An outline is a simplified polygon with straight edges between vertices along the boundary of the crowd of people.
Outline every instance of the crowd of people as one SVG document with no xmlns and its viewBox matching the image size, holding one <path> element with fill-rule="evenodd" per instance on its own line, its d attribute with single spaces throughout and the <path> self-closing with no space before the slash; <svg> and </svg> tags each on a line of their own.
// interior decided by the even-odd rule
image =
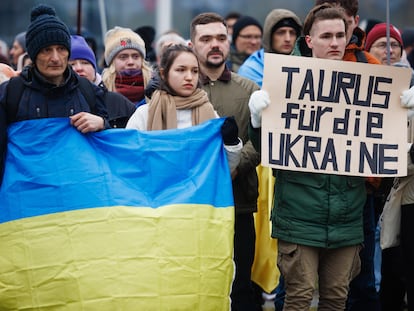
<svg viewBox="0 0 414 311">
<path fill-rule="evenodd" d="M 10 49 L 3 41 L 0 47 L 0 182 L 4 170 L 7 147 L 7 127 L 14 122 L 42 118 L 68 117 L 72 125 L 83 134 L 112 128 L 150 131 L 192 127 L 213 118 L 225 117 L 221 132 L 232 179 L 235 213 L 233 259 L 236 267 L 231 290 L 231 310 L 260 311 L 263 304 L 262 289 L 252 281 L 252 266 L 254 261 L 256 236 L 254 219 L 260 188 L 257 168 L 260 164 L 262 113 L 270 104 L 269 94 L 262 89 L 265 53 L 404 67 L 412 71 L 410 87 L 414 87 L 414 28 L 399 29 L 380 21 L 364 31 L 359 27 L 358 0 L 317 0 L 303 21 L 292 11 L 278 7 L 268 13 L 263 23 L 252 16 L 231 12 L 226 17 L 209 11 L 195 16 L 189 26 L 190 36 L 188 40 L 173 30 L 156 36 L 154 30 L 148 31 L 148 27 L 130 28 L 115 26 L 106 33 L 102 66 L 89 39 L 74 33 L 60 20 L 53 6 L 37 5 L 32 9 L 27 30 L 16 35 Z M 414 248 L 411 240 L 414 217 L 414 186 L 410 182 L 403 191 L 400 245 L 383 250 L 379 249 L 379 217 L 393 183 L 393 178 L 373 178 L 272 169 L 275 180 L 272 196 L 271 235 L 278 242 L 277 264 L 281 276 L 273 293 L 275 310 L 308 310 L 317 289 L 319 293 L 319 310 L 414 310 Z M 414 107 L 414 88 L 407 88 L 401 96 L 401 105 L 409 109 Z M 406 158 L 410 166 L 414 161 L 414 148 L 411 144 Z"/>
</svg>

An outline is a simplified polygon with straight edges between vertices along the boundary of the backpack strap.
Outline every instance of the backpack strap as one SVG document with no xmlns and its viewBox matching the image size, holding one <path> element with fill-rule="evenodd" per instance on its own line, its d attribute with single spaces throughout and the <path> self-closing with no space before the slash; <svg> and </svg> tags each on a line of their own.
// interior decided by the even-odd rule
<svg viewBox="0 0 414 311">
<path fill-rule="evenodd" d="M 10 123 L 15 119 L 17 114 L 20 101 L 21 100 L 24 89 L 24 84 L 22 79 L 19 75 L 10 79 L 9 80 L 7 86 L 6 85 L 7 95 L 6 99 L 7 105 L 7 117 L 8 123 Z"/>
<path fill-rule="evenodd" d="M 24 89 L 25 88 L 23 80 L 19 75 L 10 79 L 6 87 L 7 93 L 7 117 L 8 123 L 12 122 L 16 118 L 20 101 L 21 101 Z M 95 112 L 95 105 L 96 101 L 95 97 L 95 93 L 93 85 L 90 81 L 83 77 L 79 77 L 79 87 L 81 92 L 85 98 L 90 108 L 91 112 Z"/>
<path fill-rule="evenodd" d="M 96 102 L 95 93 L 92 82 L 83 77 L 78 77 L 79 83 L 79 87 L 81 92 L 85 98 L 89 106 L 92 113 L 95 112 L 95 106 Z"/>
</svg>

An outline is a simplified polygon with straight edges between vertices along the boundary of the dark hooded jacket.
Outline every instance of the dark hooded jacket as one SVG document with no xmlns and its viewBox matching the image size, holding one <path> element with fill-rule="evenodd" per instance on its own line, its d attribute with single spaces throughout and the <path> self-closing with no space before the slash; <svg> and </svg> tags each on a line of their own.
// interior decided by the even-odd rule
<svg viewBox="0 0 414 311">
<path fill-rule="evenodd" d="M 65 73 L 65 82 L 61 85 L 57 86 L 46 81 L 34 66 L 26 66 L 20 75 L 11 79 L 20 79 L 23 85 L 19 97 L 14 100 L 8 95 L 9 91 L 8 85 L 11 80 L 0 85 L 0 180 L 3 175 L 4 163 L 7 146 L 7 129 L 10 124 L 15 122 L 34 119 L 69 117 L 80 112 L 89 112 L 102 117 L 105 122 L 105 127 L 109 128 L 108 116 L 106 107 L 104 103 L 104 90 L 101 88 L 90 83 L 95 93 L 96 102 L 90 105 L 81 91 L 79 79 L 85 79 L 78 76 L 69 65 Z"/>
<path fill-rule="evenodd" d="M 343 60 L 347 61 L 358 62 L 363 62 L 373 64 L 380 64 L 380 62 L 371 54 L 364 50 L 365 40 L 366 34 L 358 27 L 354 29 L 353 34 L 349 42 L 346 47 L 345 54 Z"/>
<path fill-rule="evenodd" d="M 121 93 L 109 91 L 107 90 L 102 81 L 98 86 L 104 89 L 105 93 L 104 101 L 107 108 L 108 114 L 108 118 L 111 128 L 125 128 L 127 123 L 129 119 L 135 111 L 136 109 L 135 105 L 127 98 L 123 95 Z"/>
<path fill-rule="evenodd" d="M 251 54 L 244 62 L 240 67 L 237 73 L 242 76 L 251 80 L 257 84 L 261 87 L 262 86 L 264 65 L 264 53 L 278 53 L 272 49 L 272 31 L 275 25 L 282 20 L 288 18 L 292 18 L 297 24 L 301 26 L 302 24 L 299 18 L 292 12 L 288 10 L 282 9 L 273 9 L 267 16 L 265 20 L 263 31 L 263 38 L 262 42 L 263 48 Z"/>
</svg>

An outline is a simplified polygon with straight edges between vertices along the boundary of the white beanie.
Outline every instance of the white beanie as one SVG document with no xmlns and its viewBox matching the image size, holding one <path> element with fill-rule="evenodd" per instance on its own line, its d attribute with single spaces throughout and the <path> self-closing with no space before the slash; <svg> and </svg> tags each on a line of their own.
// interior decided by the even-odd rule
<svg viewBox="0 0 414 311">
<path fill-rule="evenodd" d="M 105 50 L 104 55 L 106 64 L 109 66 L 116 55 L 121 51 L 127 49 L 134 49 L 141 53 L 142 56 L 145 60 L 146 53 L 144 40 L 136 33 L 130 29 L 117 26 L 107 32 L 105 38 Z"/>
</svg>

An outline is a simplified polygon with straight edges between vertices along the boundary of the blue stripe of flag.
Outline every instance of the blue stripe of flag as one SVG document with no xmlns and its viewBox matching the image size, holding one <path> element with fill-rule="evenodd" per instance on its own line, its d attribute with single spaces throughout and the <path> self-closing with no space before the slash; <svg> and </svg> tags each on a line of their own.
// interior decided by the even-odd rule
<svg viewBox="0 0 414 311">
<path fill-rule="evenodd" d="M 70 125 L 67 118 L 56 118 L 24 121 L 12 124 L 9 128 L 5 175 L 0 190 L 0 222 L 4 222 L 29 217 L 86 208 L 119 206 L 150 207 L 154 208 L 172 204 L 209 204 L 216 207 L 224 207 L 233 206 L 233 201 L 230 175 L 220 133 L 220 128 L 224 119 L 211 120 L 201 125 L 185 129 L 147 132 L 121 129 L 108 130 L 96 133 L 82 134 Z"/>
</svg>

